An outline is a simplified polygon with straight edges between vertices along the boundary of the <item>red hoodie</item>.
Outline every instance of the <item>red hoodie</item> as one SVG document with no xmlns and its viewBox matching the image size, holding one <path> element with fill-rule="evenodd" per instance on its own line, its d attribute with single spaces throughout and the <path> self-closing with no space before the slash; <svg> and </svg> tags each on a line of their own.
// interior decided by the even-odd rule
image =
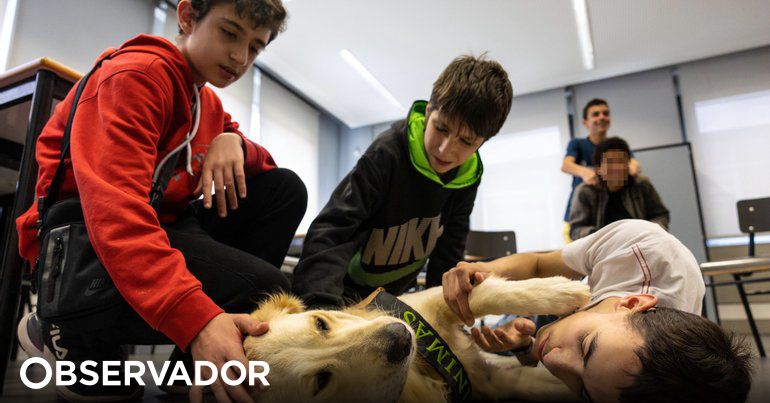
<svg viewBox="0 0 770 403">
<path fill-rule="evenodd" d="M 192 125 L 191 107 L 194 96 L 192 72 L 183 54 L 171 43 L 163 38 L 141 35 L 122 45 L 113 56 L 91 75 L 80 98 L 71 133 L 71 160 L 67 158 L 65 179 L 60 189 L 60 199 L 80 196 L 90 240 L 96 253 L 124 298 L 152 328 L 160 330 L 184 350 L 207 322 L 223 311 L 202 291 L 200 282 L 188 271 L 182 253 L 170 246 L 168 237 L 159 224 L 176 220 L 190 202 L 199 179 L 203 160 L 212 140 L 222 132 L 236 132 L 244 139 L 246 176 L 250 176 L 275 168 L 275 163 L 267 151 L 244 137 L 213 91 L 206 87 L 200 88 L 201 114 L 199 129 L 191 144 L 193 177 L 185 171 L 186 152 L 181 150 L 178 164 L 162 200 L 160 218 L 148 202 L 153 172 L 160 160 L 185 140 Z M 39 167 L 36 195 L 46 194 L 59 160 L 61 140 L 74 94 L 74 88 L 60 104 L 38 138 L 36 156 Z M 21 255 L 32 262 L 38 255 L 37 225 L 37 203 L 16 220 Z M 102 56 L 115 50 L 110 48 Z"/>
</svg>

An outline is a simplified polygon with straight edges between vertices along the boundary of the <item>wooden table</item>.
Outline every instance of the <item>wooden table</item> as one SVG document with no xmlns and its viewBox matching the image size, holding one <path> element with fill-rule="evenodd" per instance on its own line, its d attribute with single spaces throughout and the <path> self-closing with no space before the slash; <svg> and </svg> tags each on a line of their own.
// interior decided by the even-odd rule
<svg viewBox="0 0 770 403">
<path fill-rule="evenodd" d="M 739 259 L 704 263 L 700 265 L 701 270 L 703 275 L 709 277 L 720 275 L 729 275 L 733 276 L 733 281 L 720 282 L 716 283 L 709 281 L 706 282 L 706 286 L 713 287 L 732 285 L 736 286 L 750 326 L 756 344 L 761 357 L 765 356 L 764 348 L 748 300 L 748 296 L 753 295 L 758 295 L 770 293 L 770 291 L 761 291 L 747 294 L 743 285 L 749 283 L 770 282 L 770 278 L 748 279 L 741 278 L 755 273 L 770 271 L 770 257 L 747 257 Z M 717 315 L 717 322 L 720 322 Z"/>
<path fill-rule="evenodd" d="M 704 276 L 712 276 L 730 274 L 745 274 L 766 271 L 770 271 L 770 257 L 749 257 L 745 258 L 730 260 L 704 263 L 700 265 L 701 270 Z"/>
</svg>

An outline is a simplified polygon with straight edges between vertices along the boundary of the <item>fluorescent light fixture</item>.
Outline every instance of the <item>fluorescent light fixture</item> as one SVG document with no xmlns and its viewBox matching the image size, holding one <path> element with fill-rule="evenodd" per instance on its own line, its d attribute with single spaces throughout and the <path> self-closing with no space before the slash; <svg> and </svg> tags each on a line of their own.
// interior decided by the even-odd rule
<svg viewBox="0 0 770 403">
<path fill-rule="evenodd" d="M 355 70 L 373 87 L 394 106 L 403 112 L 404 108 L 371 72 L 347 49 L 342 49 L 340 52 L 340 56 Z"/>
<path fill-rule="evenodd" d="M 748 245 L 748 234 L 743 236 L 729 237 L 724 237 L 708 238 L 706 241 L 706 246 L 710 248 L 713 247 L 738 246 L 743 246 Z M 770 244 L 770 235 L 755 235 L 755 244 Z"/>
<path fill-rule="evenodd" d="M 585 69 L 590 70 L 594 69 L 594 52 L 588 16 L 586 0 L 572 0 L 574 10 L 578 34 L 581 47 L 583 64 Z"/>
</svg>

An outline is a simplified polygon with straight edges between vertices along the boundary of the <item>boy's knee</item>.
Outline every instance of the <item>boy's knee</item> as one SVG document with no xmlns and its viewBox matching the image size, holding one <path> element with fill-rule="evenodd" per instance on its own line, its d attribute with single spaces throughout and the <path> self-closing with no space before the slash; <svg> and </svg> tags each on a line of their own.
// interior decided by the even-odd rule
<svg viewBox="0 0 770 403">
<path fill-rule="evenodd" d="M 307 204 L 308 196 L 306 186 L 300 177 L 292 170 L 284 168 L 276 168 L 271 171 L 276 178 L 280 188 L 284 194 L 291 196 L 289 199 L 294 207 L 300 210 L 304 214 Z"/>
<path fill-rule="evenodd" d="M 307 197 L 307 190 L 305 185 L 301 178 L 293 171 L 289 169 L 285 168 L 276 168 L 274 170 L 277 176 L 281 177 L 282 186 L 288 190 L 304 195 L 305 200 Z"/>
<path fill-rule="evenodd" d="M 289 292 L 291 289 L 291 284 L 286 274 L 277 269 L 273 269 L 261 273 L 259 285 L 255 289 L 260 293 L 267 294 L 271 294 L 283 292 Z"/>
<path fill-rule="evenodd" d="M 275 284 L 276 292 L 291 292 L 291 284 L 289 278 L 286 273 L 279 270 L 276 274 Z"/>
</svg>

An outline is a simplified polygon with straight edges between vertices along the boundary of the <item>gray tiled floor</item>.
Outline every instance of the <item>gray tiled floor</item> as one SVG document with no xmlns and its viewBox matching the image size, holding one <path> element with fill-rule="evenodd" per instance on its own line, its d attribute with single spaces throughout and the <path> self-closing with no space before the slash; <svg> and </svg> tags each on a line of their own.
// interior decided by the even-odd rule
<svg viewBox="0 0 770 403">
<path fill-rule="evenodd" d="M 10 363 L 7 373 L 4 395 L 0 398 L 0 402 L 27 402 L 31 403 L 46 402 L 58 402 L 53 386 L 49 386 L 40 390 L 31 390 L 22 384 L 19 377 L 19 370 L 24 357 L 21 351 L 19 360 Z M 748 403 L 763 403 L 770 402 L 770 359 L 766 358 L 757 360 L 752 389 L 749 396 Z M 156 403 L 181 402 L 187 401 L 186 397 L 172 396 L 167 395 L 151 384 L 150 377 L 146 374 L 145 379 L 147 385 L 142 401 Z M 152 360 L 158 362 L 165 360 L 169 350 L 164 347 L 151 357 L 146 351 L 139 355 L 133 356 L 132 359 L 143 360 Z M 763 341 L 766 348 L 770 347 L 770 337 L 764 337 Z"/>
</svg>

